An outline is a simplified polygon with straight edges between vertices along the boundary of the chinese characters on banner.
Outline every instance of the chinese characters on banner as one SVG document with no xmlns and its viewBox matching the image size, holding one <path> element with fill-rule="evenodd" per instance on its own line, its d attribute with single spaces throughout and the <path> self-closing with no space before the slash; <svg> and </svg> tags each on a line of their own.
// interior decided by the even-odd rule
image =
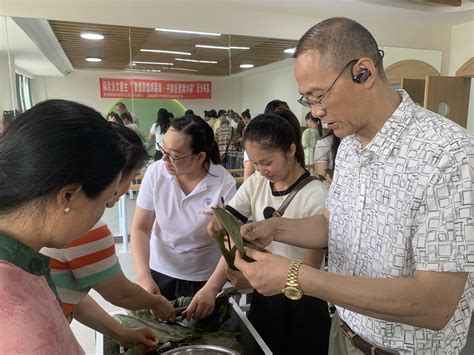
<svg viewBox="0 0 474 355">
<path fill-rule="evenodd" d="M 100 78 L 100 94 L 102 98 L 132 98 L 157 99 L 211 99 L 211 81 L 177 81 L 159 80 L 133 79 L 104 78 Z"/>
</svg>

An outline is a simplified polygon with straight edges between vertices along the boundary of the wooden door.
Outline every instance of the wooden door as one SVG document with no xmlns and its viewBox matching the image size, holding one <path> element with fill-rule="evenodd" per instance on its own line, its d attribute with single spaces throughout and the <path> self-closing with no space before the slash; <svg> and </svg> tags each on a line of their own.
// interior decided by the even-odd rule
<svg viewBox="0 0 474 355">
<path fill-rule="evenodd" d="M 424 107 L 434 112 L 438 112 L 444 116 L 449 118 L 465 128 L 467 127 L 467 119 L 469 102 L 470 86 L 470 78 L 439 76 L 427 76 L 426 80 L 424 98 Z M 446 109 L 446 112 L 440 112 L 440 108 L 442 111 L 443 105 Z"/>
<path fill-rule="evenodd" d="M 403 78 L 401 82 L 401 88 L 405 90 L 410 96 L 413 101 L 421 106 L 423 106 L 424 102 L 425 86 L 425 79 L 407 79 Z"/>
</svg>

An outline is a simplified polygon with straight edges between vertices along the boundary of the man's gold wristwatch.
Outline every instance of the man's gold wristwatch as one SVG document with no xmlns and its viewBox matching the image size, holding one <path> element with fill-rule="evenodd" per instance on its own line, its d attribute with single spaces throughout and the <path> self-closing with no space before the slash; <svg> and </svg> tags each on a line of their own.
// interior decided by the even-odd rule
<svg viewBox="0 0 474 355">
<path fill-rule="evenodd" d="M 286 285 L 285 286 L 282 291 L 284 295 L 288 298 L 292 300 L 300 300 L 303 296 L 303 292 L 300 287 L 298 281 L 298 272 L 302 262 L 298 260 L 293 260 L 289 267 Z"/>
</svg>

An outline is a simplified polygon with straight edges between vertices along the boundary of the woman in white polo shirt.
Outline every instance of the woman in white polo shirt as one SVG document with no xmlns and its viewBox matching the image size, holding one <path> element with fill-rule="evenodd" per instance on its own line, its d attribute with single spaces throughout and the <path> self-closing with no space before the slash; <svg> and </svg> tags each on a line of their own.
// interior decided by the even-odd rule
<svg viewBox="0 0 474 355">
<path fill-rule="evenodd" d="M 244 134 L 244 146 L 257 171 L 247 179 L 239 189 L 233 199 L 228 202 L 226 209 L 238 220 L 245 224 L 250 217 L 254 222 L 272 217 L 272 212 L 278 209 L 294 188 L 304 179 L 311 175 L 305 170 L 304 151 L 301 141 L 301 130 L 297 119 L 287 108 L 279 108 L 274 112 L 257 116 L 249 123 Z M 304 296 L 302 300 L 294 301 L 286 298 L 283 294 L 270 297 L 265 297 L 254 290 L 248 317 L 258 332 L 274 354 L 300 354 L 307 353 L 307 349 L 311 349 L 311 354 L 327 354 L 330 320 L 326 301 Z M 205 285 L 196 295 L 188 308 L 187 313 L 199 318 L 207 317 L 213 310 L 215 297 L 226 281 L 226 276 L 237 287 L 242 288 L 245 280 L 240 272 L 229 270 L 222 257 L 216 270 Z M 326 189 L 319 180 L 312 180 L 295 194 L 284 213 L 285 218 L 300 218 L 322 213 L 325 205 Z M 268 248 L 271 252 L 288 258 L 302 260 L 305 264 L 317 268 L 321 267 L 324 256 L 324 250 L 307 250 L 274 241 Z M 213 221 L 209 229 L 220 228 Z M 246 288 L 252 288 L 247 284 Z"/>
<path fill-rule="evenodd" d="M 204 120 L 197 116 L 191 116 L 175 119 L 162 140 L 161 149 L 164 155 L 162 159 L 150 165 L 143 179 L 137 200 L 137 204 L 132 224 L 131 235 L 132 254 L 139 284 L 151 293 L 161 294 L 170 300 L 183 296 L 192 296 L 203 286 L 217 265 L 220 255 L 216 242 L 208 236 L 206 226 L 213 219 L 212 207 L 217 205 L 221 199 L 229 202 L 237 190 L 234 178 L 220 165 L 219 151 L 212 130 Z"/>
</svg>

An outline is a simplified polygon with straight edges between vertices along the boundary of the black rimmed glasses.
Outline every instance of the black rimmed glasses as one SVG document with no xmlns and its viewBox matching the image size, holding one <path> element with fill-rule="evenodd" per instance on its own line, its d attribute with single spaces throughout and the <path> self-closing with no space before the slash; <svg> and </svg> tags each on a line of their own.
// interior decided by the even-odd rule
<svg viewBox="0 0 474 355">
<path fill-rule="evenodd" d="M 327 96 L 331 89 L 332 89 L 339 78 L 348 67 L 357 63 L 358 59 L 354 59 L 345 65 L 344 67 L 329 87 L 328 89 L 324 91 L 321 95 L 314 99 L 310 99 L 306 98 L 302 95 L 301 98 L 297 100 L 299 103 L 305 107 L 310 108 L 315 105 L 323 105 L 322 100 Z"/>
<path fill-rule="evenodd" d="M 175 157 L 171 156 L 169 152 L 167 152 L 158 142 L 157 145 L 163 154 L 163 158 L 165 155 L 173 165 L 178 160 L 184 159 L 193 155 L 195 154 L 193 153 L 189 154 L 185 156 L 179 157 Z"/>
</svg>

